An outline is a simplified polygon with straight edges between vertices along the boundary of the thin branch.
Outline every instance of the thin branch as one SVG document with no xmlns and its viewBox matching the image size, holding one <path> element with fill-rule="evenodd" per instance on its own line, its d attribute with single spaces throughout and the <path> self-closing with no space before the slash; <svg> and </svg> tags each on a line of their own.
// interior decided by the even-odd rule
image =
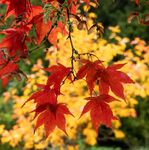
<svg viewBox="0 0 149 150">
<path fill-rule="evenodd" d="M 74 78 L 74 81 L 76 79 L 76 75 L 74 73 L 74 62 L 75 58 L 74 53 L 75 55 L 76 51 L 74 47 L 71 34 L 72 30 L 72 27 L 70 19 L 70 15 L 69 8 L 67 8 L 68 24 L 69 25 L 68 29 L 69 27 L 68 39 L 69 39 L 72 51 L 71 60 L 71 72 Z"/>
</svg>

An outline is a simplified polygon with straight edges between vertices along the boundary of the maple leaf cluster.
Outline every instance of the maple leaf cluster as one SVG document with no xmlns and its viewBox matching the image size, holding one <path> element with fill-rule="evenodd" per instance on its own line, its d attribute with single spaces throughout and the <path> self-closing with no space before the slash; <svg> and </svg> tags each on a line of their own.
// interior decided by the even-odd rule
<svg viewBox="0 0 149 150">
<path fill-rule="evenodd" d="M 108 104 L 113 101 L 119 101 L 118 99 L 108 94 L 110 89 L 118 98 L 125 99 L 124 94 L 123 83 L 133 83 L 133 81 L 128 75 L 118 70 L 126 64 L 115 64 L 111 65 L 106 68 L 104 66 L 100 60 L 99 60 L 92 62 L 88 60 L 84 60 L 82 61 L 83 65 L 79 70 L 77 74 L 77 78 L 82 80 L 85 76 L 85 80 L 87 84 L 90 94 L 91 97 L 86 98 L 88 101 L 83 110 L 81 116 L 90 110 L 90 114 L 91 118 L 94 128 L 95 128 L 97 132 L 99 127 L 102 123 L 108 127 L 112 127 L 112 120 L 115 120 L 116 118 L 113 114 Z M 99 90 L 99 95 L 93 96 L 92 97 L 92 93 L 94 90 L 95 84 L 98 84 Z"/>
<path fill-rule="evenodd" d="M 24 75 L 18 66 L 20 59 L 27 58 L 29 54 L 29 50 L 27 44 L 33 39 L 28 36 L 33 27 L 35 27 L 36 33 L 36 44 L 40 46 L 41 42 L 43 42 L 45 37 L 52 44 L 56 46 L 57 44 L 57 33 L 59 32 L 65 35 L 68 35 L 72 48 L 71 67 L 66 67 L 61 64 L 54 65 L 43 70 L 50 72 L 50 76 L 49 76 L 45 85 L 41 84 L 38 84 L 39 91 L 33 93 L 29 99 L 25 103 L 29 101 L 33 100 L 36 105 L 36 109 L 31 112 L 35 112 L 34 118 L 37 118 L 37 122 L 35 128 L 35 130 L 43 124 L 46 132 L 46 137 L 57 127 L 62 130 L 67 134 L 65 127 L 66 127 L 66 122 L 65 115 L 73 115 L 64 103 L 59 103 L 58 98 L 61 94 L 61 87 L 67 78 L 73 83 L 78 80 L 85 79 L 87 86 L 89 90 L 90 97 L 84 99 L 88 101 L 83 110 L 81 116 L 90 111 L 90 114 L 93 125 L 97 131 L 99 126 L 102 124 L 106 125 L 108 127 L 112 127 L 112 120 L 115 120 L 116 118 L 113 114 L 111 109 L 109 103 L 113 101 L 118 101 L 118 99 L 114 97 L 109 95 L 110 89 L 118 98 L 124 99 L 124 93 L 123 84 L 128 83 L 133 83 L 129 76 L 118 70 L 124 66 L 124 64 L 114 64 L 110 66 L 106 67 L 103 65 L 102 61 L 98 60 L 93 62 L 89 60 L 81 60 L 82 66 L 75 75 L 74 70 L 74 57 L 73 53 L 75 49 L 74 48 L 72 43 L 71 34 L 71 26 L 70 17 L 71 15 L 81 22 L 80 18 L 76 15 L 78 7 L 80 3 L 76 0 L 67 0 L 69 1 L 60 0 L 56 1 L 52 0 L 42 0 L 44 6 L 49 4 L 50 8 L 52 7 L 52 9 L 48 15 L 48 19 L 45 18 L 45 14 L 46 10 L 41 6 L 35 6 L 31 4 L 30 0 L 0 0 L 0 4 L 4 4 L 7 8 L 6 13 L 3 19 L 4 21 L 11 16 L 15 17 L 10 28 L 0 31 L 0 34 L 4 34 L 5 36 L 0 43 L 0 78 L 2 81 L 3 86 L 6 86 L 9 80 L 13 77 L 20 78 L 21 75 Z M 94 89 L 97 84 L 99 88 L 98 95 L 92 94 L 94 93 Z M 88 0 L 82 0 L 89 6 L 90 1 Z M 140 1 L 136 1 L 137 4 Z M 95 26 L 94 24 L 91 28 Z"/>
<path fill-rule="evenodd" d="M 124 94 L 123 83 L 133 83 L 132 79 L 128 75 L 118 70 L 126 64 L 114 64 L 105 68 L 100 60 L 92 62 L 88 60 L 82 60 L 82 67 L 78 71 L 74 80 L 72 80 L 72 74 L 73 76 L 72 68 L 64 66 L 60 64 L 52 66 L 43 70 L 50 72 L 52 74 L 48 77 L 46 85 L 38 84 L 37 85 L 40 90 L 34 93 L 25 103 L 33 99 L 36 105 L 36 109 L 32 111 L 35 112 L 35 119 L 37 116 L 37 120 L 35 130 L 39 127 L 44 124 L 45 129 L 46 133 L 46 137 L 57 127 L 62 130 L 67 134 L 65 127 L 66 125 L 65 114 L 73 115 L 69 110 L 63 102 L 63 104 L 58 102 L 58 96 L 62 94 L 60 90 L 65 80 L 68 79 L 73 83 L 75 81 L 86 78 L 85 79 L 88 88 L 90 92 L 90 97 L 85 98 L 88 102 L 84 107 L 80 117 L 86 113 L 90 111 L 91 119 L 94 127 L 97 132 L 99 127 L 102 123 L 108 127 L 112 127 L 112 120 L 118 119 L 113 115 L 111 108 L 110 109 L 109 103 L 115 101 L 121 101 L 116 98 L 108 94 L 110 89 L 114 94 L 124 100 Z M 99 89 L 99 94 L 95 96 L 93 93 L 94 87 L 98 83 Z"/>
<path fill-rule="evenodd" d="M 46 85 L 41 84 L 37 84 L 38 88 L 42 89 L 38 91 L 31 95 L 31 96 L 24 104 L 25 106 L 25 103 L 31 100 L 34 100 L 34 103 L 36 103 L 36 109 L 32 111 L 36 113 L 35 114 L 34 118 L 36 118 L 38 116 L 36 125 L 35 130 L 39 127 L 44 124 L 44 126 L 46 133 L 46 137 L 57 127 L 64 131 L 67 135 L 67 133 L 65 129 L 66 123 L 65 116 L 63 115 L 68 114 L 72 115 L 71 113 L 64 103 L 58 103 L 58 96 L 61 94 L 60 89 L 60 88 L 65 77 L 69 77 L 67 78 L 71 80 L 71 68 L 67 68 L 64 66 L 60 64 L 56 65 L 54 65 L 49 68 L 43 69 L 45 70 L 51 73 L 51 74 L 48 78 Z"/>
<path fill-rule="evenodd" d="M 1 70 L 7 70 L 7 72 L 3 71 L 1 71 L 0 78 L 2 80 L 3 86 L 7 85 L 6 83 L 16 74 L 20 72 L 20 70 L 18 66 L 18 64 L 21 58 L 27 58 L 29 53 L 28 46 L 27 48 L 27 43 L 31 42 L 32 39 L 29 37 L 29 33 L 33 27 L 34 26 L 36 30 L 36 42 L 39 46 L 45 37 L 48 39 L 51 44 L 56 45 L 57 41 L 57 33 L 60 32 L 67 35 L 67 31 L 65 27 L 66 23 L 60 21 L 55 19 L 53 22 L 52 19 L 56 17 L 59 11 L 61 11 L 61 16 L 65 17 L 66 21 L 67 20 L 66 9 L 62 9 L 62 5 L 63 1 L 51 1 L 53 0 L 47 1 L 43 0 L 43 4 L 45 5 L 46 4 L 51 3 L 55 9 L 52 10 L 48 16 L 48 20 L 46 22 L 44 19 L 44 15 L 45 11 L 42 6 L 35 6 L 31 4 L 30 0 L 0 0 L 0 4 L 3 4 L 7 6 L 5 16 L 1 19 L 3 19 L 2 22 L 6 21 L 10 16 L 13 16 L 14 18 L 13 22 L 11 23 L 11 27 L 2 31 L 0 31 L 0 34 L 4 34 L 5 36 L 0 43 L 0 51 L 1 49 L 0 56 L 1 60 L 0 67 Z M 69 0 L 66 6 L 70 9 L 70 13 L 74 13 L 75 15 L 76 11 L 77 5 L 75 1 L 71 0 Z"/>
<path fill-rule="evenodd" d="M 72 115 L 71 113 L 64 103 L 58 103 L 58 97 L 61 93 L 60 90 L 61 84 L 65 77 L 69 77 L 71 70 L 71 68 L 67 68 L 64 66 L 60 64 L 59 65 L 55 65 L 45 69 L 43 70 L 49 71 L 51 74 L 48 78 L 46 85 L 40 84 L 37 85 L 40 90 L 31 95 L 31 96 L 25 103 L 31 100 L 34 100 L 34 103 L 36 103 L 36 108 L 32 111 L 36 113 L 35 114 L 34 118 L 36 118 L 38 115 L 37 122 L 35 128 L 35 130 L 39 127 L 44 124 L 44 126 L 46 133 L 46 137 L 54 130 L 56 126 L 62 130 L 67 134 L 65 129 L 66 123 L 65 114 L 69 114 Z"/>
</svg>

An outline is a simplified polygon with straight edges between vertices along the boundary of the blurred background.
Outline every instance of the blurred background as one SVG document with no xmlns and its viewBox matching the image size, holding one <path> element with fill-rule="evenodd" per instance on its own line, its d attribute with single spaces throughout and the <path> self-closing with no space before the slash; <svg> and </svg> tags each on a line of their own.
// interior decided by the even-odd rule
<svg viewBox="0 0 149 150">
<path fill-rule="evenodd" d="M 34 135 L 34 131 L 35 119 L 33 122 L 33 114 L 29 112 L 34 109 L 35 105 L 31 102 L 27 103 L 22 109 L 21 106 L 34 91 L 37 91 L 36 83 L 46 83 L 47 75 L 43 70 L 39 69 L 59 62 L 70 67 L 70 62 L 69 62 L 71 54 L 69 41 L 59 33 L 57 46 L 51 46 L 48 42 L 37 49 L 33 51 L 31 50 L 37 47 L 32 41 L 28 46 L 30 51 L 32 51 L 28 59 L 22 60 L 19 65 L 28 77 L 28 80 L 23 79 L 20 81 L 14 78 L 5 88 L 0 87 L 0 150 L 128 150 L 149 150 L 149 44 L 149 27 L 138 24 L 137 20 L 134 19 L 131 24 L 128 24 L 127 19 L 132 11 L 139 11 L 142 17 L 148 11 L 147 6 L 136 7 L 130 0 L 120 1 L 122 0 L 116 0 L 115 2 L 107 0 L 100 0 L 100 4 L 97 9 L 95 3 L 91 3 L 91 7 L 81 6 L 80 12 L 87 17 L 87 23 L 89 27 L 95 21 L 103 25 L 105 31 L 101 39 L 98 37 L 98 33 L 93 31 L 91 34 L 87 34 L 86 30 L 78 30 L 76 26 L 74 26 L 73 35 L 73 39 L 75 47 L 80 53 L 95 51 L 94 52 L 104 63 L 106 65 L 114 63 L 126 63 L 126 65 L 121 69 L 130 76 L 135 82 L 135 84 L 125 85 L 125 90 L 126 102 L 113 102 L 110 105 L 115 115 L 119 117 L 119 120 L 113 122 L 113 128 L 111 129 L 101 126 L 97 135 L 92 126 L 89 114 L 84 115 L 81 119 L 78 119 L 83 107 L 86 103 L 84 98 L 88 96 L 88 91 L 84 81 L 78 81 L 74 84 L 66 83 L 62 88 L 62 92 L 65 95 L 60 96 L 59 101 L 67 103 L 71 111 L 76 117 L 74 118 L 70 116 L 67 117 L 67 131 L 69 136 L 67 136 L 61 131 L 57 129 L 45 140 L 44 131 L 43 127 L 40 127 Z M 0 14 L 4 14 L 5 10 L 5 6 L 0 5 Z M 33 0 L 34 5 L 40 4 L 39 0 Z M 11 16 L 7 21 L 8 26 L 2 27 L 8 29 Z M 31 36 L 35 37 L 35 31 L 31 31 Z M 77 69 L 79 64 L 75 63 Z M 2 35 L 0 35 L 0 39 L 3 39 Z"/>
</svg>

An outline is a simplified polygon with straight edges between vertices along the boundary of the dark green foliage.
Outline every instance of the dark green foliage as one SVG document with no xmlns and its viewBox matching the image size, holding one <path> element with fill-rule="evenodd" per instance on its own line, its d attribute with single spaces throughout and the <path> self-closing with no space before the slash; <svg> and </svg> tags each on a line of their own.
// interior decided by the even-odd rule
<svg viewBox="0 0 149 150">
<path fill-rule="evenodd" d="M 141 25 L 137 22 L 137 19 L 132 20 L 132 22 L 130 25 L 127 21 L 129 16 L 132 12 L 140 12 L 140 14 L 142 17 L 146 14 L 147 14 L 148 9 L 149 9 L 147 5 L 144 4 L 143 6 L 139 7 L 137 6 L 129 0 L 115 0 L 115 2 L 111 0 L 100 0 L 100 4 L 98 8 L 99 9 L 91 9 L 91 11 L 95 11 L 95 12 L 97 15 L 98 20 L 95 20 L 102 22 L 105 28 L 105 35 L 108 39 L 109 33 L 106 29 L 110 26 L 114 26 L 119 25 L 121 30 L 121 31 L 120 35 L 124 37 L 125 36 L 131 38 L 129 39 L 134 39 L 135 37 L 139 37 L 148 41 L 148 34 L 145 33 L 149 33 L 149 29 L 147 26 Z"/>
<path fill-rule="evenodd" d="M 6 129 L 11 129 L 12 126 L 15 125 L 15 121 L 12 117 L 12 113 L 13 109 L 12 106 L 13 108 L 13 101 L 11 100 L 6 103 L 4 103 L 4 99 L 3 101 L 2 97 L 0 97 L 0 124 L 5 124 Z"/>
<path fill-rule="evenodd" d="M 138 95 L 137 99 L 139 103 L 137 106 L 136 104 L 137 118 L 123 118 L 122 121 L 122 129 L 126 135 L 126 137 L 125 139 L 130 147 L 138 147 L 142 146 L 145 147 L 149 147 L 149 97 L 146 97 L 145 99 L 139 96 Z"/>
</svg>

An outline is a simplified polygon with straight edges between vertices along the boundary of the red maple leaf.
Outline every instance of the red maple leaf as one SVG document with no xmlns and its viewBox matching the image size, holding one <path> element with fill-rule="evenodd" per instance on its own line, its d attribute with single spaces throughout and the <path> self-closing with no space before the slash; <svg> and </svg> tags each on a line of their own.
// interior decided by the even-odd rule
<svg viewBox="0 0 149 150">
<path fill-rule="evenodd" d="M 0 69 L 0 78 L 2 76 L 10 73 L 18 70 L 18 65 L 14 63 L 10 62 L 8 62 L 5 66 Z"/>
<path fill-rule="evenodd" d="M 40 44 L 41 43 L 43 39 L 50 30 L 52 26 L 52 22 L 51 21 L 45 22 L 44 20 L 43 13 L 42 13 L 40 14 L 39 14 L 33 17 L 33 19 L 28 23 L 30 24 L 34 24 L 36 28 L 37 43 L 39 46 Z"/>
<path fill-rule="evenodd" d="M 7 18 L 12 15 L 16 16 L 14 17 L 24 16 L 28 16 L 31 12 L 31 4 L 29 0 L 20 0 L 22 1 L 18 0 L 4 0 L 1 2 L 7 5 L 6 17 L 5 15 L 6 19 Z"/>
<path fill-rule="evenodd" d="M 106 125 L 106 126 L 111 128 L 112 126 L 112 120 L 115 120 L 116 118 L 113 114 L 111 109 L 109 105 L 107 104 L 115 100 L 118 100 L 113 97 L 109 95 L 103 95 L 105 94 L 95 97 L 89 97 L 85 99 L 89 100 L 85 106 L 84 106 L 81 116 L 88 112 L 89 110 L 90 112 L 90 114 L 93 125 L 97 132 L 99 127 L 102 124 Z"/>
<path fill-rule="evenodd" d="M 138 6 L 140 4 L 140 0 L 135 0 L 135 2 Z"/>
<path fill-rule="evenodd" d="M 26 24 L 29 25 L 27 24 L 32 25 L 33 22 L 30 22 L 34 19 L 33 18 L 43 13 L 43 8 L 40 6 L 33 6 L 32 4 L 31 8 L 32 12 L 30 13 L 26 19 Z"/>
<path fill-rule="evenodd" d="M 46 134 L 46 136 L 47 138 L 49 134 L 57 127 L 63 131 L 67 134 L 65 127 L 66 129 L 66 120 L 64 115 L 67 114 L 68 114 L 72 115 L 68 108 L 63 104 L 61 103 L 58 104 L 46 104 L 35 107 L 37 108 L 33 111 L 35 111 L 35 117 L 38 116 L 35 128 L 35 130 L 42 125 L 44 125 L 45 130 Z"/>
<path fill-rule="evenodd" d="M 126 74 L 120 71 L 117 70 L 121 68 L 126 64 L 114 64 L 110 66 L 109 67 L 100 69 L 99 72 L 99 89 L 100 93 L 105 94 L 107 94 L 109 91 L 110 88 L 112 92 L 119 97 L 123 99 L 125 98 L 124 93 L 123 84 L 121 83 L 134 83 L 132 79 Z"/>
<path fill-rule="evenodd" d="M 71 80 L 71 74 L 70 76 L 71 70 L 71 68 L 70 67 L 66 67 L 61 64 L 57 64 L 59 65 L 54 65 L 48 68 L 43 69 L 45 70 L 51 73 L 52 74 L 48 77 L 47 84 L 47 85 L 52 86 L 53 86 L 53 88 L 57 94 L 60 94 L 60 88 L 61 84 L 65 77 L 66 78 L 67 78 Z"/>
<path fill-rule="evenodd" d="M 89 88 L 90 92 L 91 95 L 93 90 L 95 83 L 95 82 L 98 78 L 98 71 L 101 67 L 102 69 L 101 62 L 102 61 L 98 60 L 94 62 L 92 62 L 88 60 L 82 60 L 81 62 L 84 64 L 79 70 L 77 73 L 77 79 L 83 79 L 85 76 L 85 79 Z"/>
<path fill-rule="evenodd" d="M 68 0 L 68 6 L 71 14 L 76 14 L 77 12 L 78 7 L 79 7 L 77 3 L 77 0 Z"/>
<path fill-rule="evenodd" d="M 24 103 L 22 107 L 29 101 L 34 100 L 34 103 L 38 103 L 36 104 L 41 105 L 48 103 L 52 104 L 56 104 L 57 102 L 57 96 L 54 90 L 49 87 L 48 85 L 38 84 L 36 85 L 40 88 L 42 88 L 42 90 L 40 90 L 32 94 L 30 98 L 29 97 L 25 103 Z"/>
<path fill-rule="evenodd" d="M 8 61 L 10 62 L 8 62 L 0 68 L 0 78 L 2 81 L 2 86 L 5 87 L 10 79 L 18 73 L 19 71 L 18 65 L 16 63 L 12 62 Z"/>
<path fill-rule="evenodd" d="M 54 24 L 52 27 L 52 21 L 51 21 L 52 19 L 46 22 L 45 20 L 44 22 L 44 17 L 43 13 L 41 13 L 33 17 L 33 19 L 27 24 L 34 24 L 36 28 L 37 42 L 37 43 L 39 46 L 45 36 L 47 36 L 48 39 L 51 44 L 56 45 L 57 43 L 57 36 L 58 32 L 63 34 L 64 35 L 68 34 L 67 33 L 66 28 L 65 30 L 65 25 L 61 22 L 60 21 L 58 22 L 56 27 L 54 27 Z M 54 10 L 52 13 L 51 11 L 49 18 L 51 18 L 55 16 L 56 14 L 54 13 L 56 13 Z"/>
<path fill-rule="evenodd" d="M 0 78 L 2 81 L 2 86 L 5 87 L 10 79 L 14 76 L 18 77 L 19 79 L 20 75 L 19 77 L 19 73 L 22 73 L 23 74 L 19 69 L 17 64 L 15 63 L 19 62 L 20 58 L 18 56 L 10 58 L 6 51 L 7 50 L 0 50 Z"/>
<path fill-rule="evenodd" d="M 42 69 L 48 71 L 52 74 L 48 77 L 48 79 L 46 85 L 42 84 L 37 84 L 38 88 L 40 88 L 40 90 L 32 94 L 31 97 L 22 105 L 24 106 L 28 101 L 33 100 L 35 101 L 33 102 L 40 104 L 38 105 L 42 105 L 46 103 L 55 104 L 57 103 L 57 95 L 61 94 L 60 93 L 60 89 L 61 83 L 62 82 L 64 78 L 68 76 L 68 79 L 72 80 L 71 79 L 70 70 L 69 66 L 68 68 L 60 64 L 56 65 L 54 65 L 48 68 Z"/>
<path fill-rule="evenodd" d="M 27 57 L 28 53 L 27 47 L 26 45 L 26 41 L 29 41 L 29 39 L 27 35 L 28 30 L 29 29 L 25 27 L 22 27 L 18 28 L 11 28 L 4 30 L 0 32 L 1 34 L 5 34 L 6 35 L 0 43 L 0 49 L 7 49 L 9 56 L 12 57 L 16 56 L 18 53 L 19 51 L 19 56 L 23 57 Z"/>
<path fill-rule="evenodd" d="M 57 27 L 53 28 L 49 34 L 48 39 L 50 43 L 57 46 L 57 36 L 58 32 L 64 34 L 62 35 L 67 35 L 68 32 L 66 31 L 65 26 L 62 22 L 59 21 Z"/>
</svg>

